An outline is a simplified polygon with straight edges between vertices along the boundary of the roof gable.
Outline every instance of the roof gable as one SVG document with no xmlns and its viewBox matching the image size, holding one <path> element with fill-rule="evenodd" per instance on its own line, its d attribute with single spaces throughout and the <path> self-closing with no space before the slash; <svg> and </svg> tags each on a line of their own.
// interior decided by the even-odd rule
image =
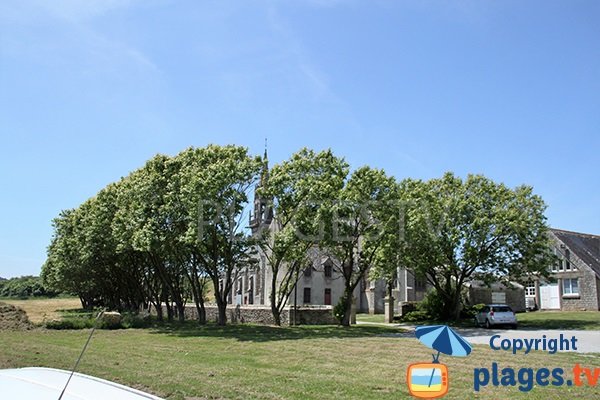
<svg viewBox="0 0 600 400">
<path fill-rule="evenodd" d="M 600 277 L 600 236 L 596 235 L 566 231 L 552 228 L 551 231 L 557 239 L 564 243 L 568 247 L 570 251 L 580 259 L 595 272 L 598 277 Z"/>
</svg>

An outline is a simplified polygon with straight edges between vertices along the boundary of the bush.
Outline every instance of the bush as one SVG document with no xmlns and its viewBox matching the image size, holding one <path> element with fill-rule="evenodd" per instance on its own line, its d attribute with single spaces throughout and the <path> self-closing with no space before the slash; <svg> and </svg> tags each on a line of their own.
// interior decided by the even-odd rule
<svg viewBox="0 0 600 400">
<path fill-rule="evenodd" d="M 121 327 L 125 329 L 130 329 L 145 328 L 151 325 L 151 320 L 149 316 L 144 317 L 139 314 L 135 313 L 123 313 L 122 316 Z"/>
<path fill-rule="evenodd" d="M 419 311 L 422 311 L 426 313 L 430 316 L 430 319 L 437 320 L 443 320 L 448 318 L 443 315 L 444 303 L 441 297 L 436 290 L 430 290 L 425 297 L 418 306 Z"/>
<path fill-rule="evenodd" d="M 111 319 L 96 320 L 97 312 L 83 312 L 79 313 L 68 314 L 60 320 L 53 320 L 45 322 L 44 326 L 48 329 L 64 330 L 65 329 L 90 329 L 95 326 L 99 329 L 117 329 L 144 328 L 150 326 L 151 322 L 150 318 L 145 318 L 136 313 L 122 313 L 120 322 L 117 324 L 111 321 Z"/>
<path fill-rule="evenodd" d="M 48 329 L 64 330 L 67 329 L 84 329 L 93 328 L 95 320 L 94 319 L 76 318 L 66 318 L 68 319 L 46 321 L 45 326 Z"/>
<path fill-rule="evenodd" d="M 340 324 L 341 324 L 346 310 L 348 299 L 344 296 L 342 296 L 339 301 L 334 307 L 333 310 L 333 314 Z"/>
<path fill-rule="evenodd" d="M 401 317 L 401 321 L 404 322 L 419 322 L 428 321 L 433 319 L 430 314 L 429 315 L 426 311 L 422 311 L 416 310 L 418 311 L 412 311 L 407 313 Z"/>
<path fill-rule="evenodd" d="M 480 312 L 485 306 L 486 305 L 482 303 L 471 306 L 465 306 L 461 311 L 461 318 L 465 319 L 469 319 L 474 318 L 476 314 Z"/>
</svg>

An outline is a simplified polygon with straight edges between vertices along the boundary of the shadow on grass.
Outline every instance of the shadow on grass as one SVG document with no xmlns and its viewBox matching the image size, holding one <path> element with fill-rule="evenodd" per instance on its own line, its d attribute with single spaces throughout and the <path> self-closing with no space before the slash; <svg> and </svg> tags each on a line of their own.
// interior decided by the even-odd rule
<svg viewBox="0 0 600 400">
<path fill-rule="evenodd" d="M 398 328 L 390 327 L 355 325 L 351 327 L 346 327 L 330 325 L 310 325 L 291 327 L 282 327 L 246 324 L 233 324 L 225 326 L 218 326 L 214 324 L 199 325 L 193 321 L 182 323 L 156 323 L 151 327 L 152 333 L 165 334 L 181 337 L 233 338 L 240 341 L 257 342 L 310 339 L 353 338 L 375 337 L 386 336 L 392 334 L 400 336 L 404 334 L 413 338 L 413 334 Z"/>
<path fill-rule="evenodd" d="M 420 326 L 441 325 L 445 325 L 449 326 L 453 328 L 472 328 L 476 327 L 473 319 L 463 319 L 456 321 L 452 320 L 448 321 L 442 321 L 432 320 L 412 322 L 405 322 L 403 321 L 398 323 L 408 325 L 415 326 Z"/>
</svg>

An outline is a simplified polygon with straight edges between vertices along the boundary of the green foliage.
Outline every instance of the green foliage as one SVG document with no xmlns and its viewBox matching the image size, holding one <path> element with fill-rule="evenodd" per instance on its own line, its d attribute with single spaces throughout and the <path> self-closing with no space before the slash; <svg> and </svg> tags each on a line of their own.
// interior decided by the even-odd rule
<svg viewBox="0 0 600 400">
<path fill-rule="evenodd" d="M 59 320 L 54 320 L 46 321 L 44 325 L 47 329 L 62 330 L 90 329 L 95 326 L 98 329 L 127 329 L 146 328 L 151 325 L 151 321 L 149 317 L 143 317 L 137 313 L 129 312 L 122 313 L 120 323 L 116 324 L 105 321 L 97 321 L 97 312 L 83 311 L 85 312 L 68 312 Z"/>
<path fill-rule="evenodd" d="M 125 329 L 137 329 L 146 328 L 151 325 L 151 318 L 148 316 L 144 317 L 137 313 L 126 312 L 122 314 L 121 327 Z"/>
<path fill-rule="evenodd" d="M 271 292 L 270 296 L 275 322 L 279 322 L 279 314 L 282 310 L 295 286 L 298 275 L 310 262 L 307 256 L 309 250 L 324 235 L 323 228 L 327 223 L 332 205 L 344 183 L 344 179 L 348 172 L 348 164 L 328 150 L 317 153 L 305 148 L 292 155 L 290 159 L 274 166 L 270 172 L 266 173 L 266 158 L 259 188 L 257 195 L 268 201 L 274 216 L 273 225 L 278 228 L 265 230 L 259 238 L 258 244 L 267 259 L 271 272 L 271 286 L 276 289 Z"/>
<path fill-rule="evenodd" d="M 48 321 L 43 325 L 48 329 L 61 330 L 70 329 L 68 330 L 79 329 L 90 329 L 94 327 L 95 321 L 93 318 L 64 318 L 66 319 Z"/>
<path fill-rule="evenodd" d="M 447 320 L 448 316 L 444 314 L 444 300 L 442 296 L 438 292 L 434 290 L 429 290 L 426 294 L 424 298 L 417 306 L 418 310 L 425 313 L 431 317 L 428 319 L 439 320 Z"/>
<path fill-rule="evenodd" d="M 348 303 L 350 300 L 345 295 L 340 298 L 338 302 L 333 308 L 333 313 L 334 317 L 338 320 L 340 324 L 342 324 L 346 315 L 346 311 L 348 307 Z"/>
<path fill-rule="evenodd" d="M 545 205 L 541 198 L 534 194 L 531 187 L 521 186 L 511 189 L 480 175 L 470 175 L 464 180 L 448 172 L 443 177 L 425 182 L 418 180 L 406 179 L 401 184 L 401 194 L 406 209 L 403 233 L 403 265 L 409 265 L 420 275 L 425 276 L 443 299 L 443 318 L 458 318 L 461 304 L 461 290 L 467 280 L 475 279 L 487 282 L 498 281 L 521 280 L 532 274 L 545 277 L 554 258 L 550 252 L 548 229 L 544 215 Z"/>
<path fill-rule="evenodd" d="M 430 315 L 426 310 L 414 310 L 416 311 L 411 311 L 402 316 L 401 321 L 401 322 L 412 323 L 428 321 L 434 320 L 435 318 Z"/>
<path fill-rule="evenodd" d="M 461 318 L 465 319 L 469 319 L 475 317 L 486 305 L 482 303 L 478 304 L 477 304 L 470 306 L 463 307 L 461 311 Z"/>
<path fill-rule="evenodd" d="M 398 194 L 398 188 L 394 178 L 386 175 L 383 170 L 375 169 L 365 166 L 354 171 L 346 181 L 339 193 L 338 201 L 334 202 L 331 211 L 331 219 L 330 232 L 325 235 L 324 246 L 339 262 L 339 267 L 344 280 L 344 296 L 352 298 L 354 290 L 364 277 L 371 266 L 381 265 L 385 263 L 397 265 L 393 259 L 383 261 L 384 247 L 393 245 L 393 236 L 397 229 L 394 223 L 397 212 L 396 202 Z M 342 321 L 343 325 L 349 326 L 350 307 L 347 307 Z"/>
<path fill-rule="evenodd" d="M 85 308 L 103 306 L 110 309 L 137 311 L 142 305 L 167 303 L 167 318 L 172 319 L 176 312 L 182 320 L 185 301 L 191 297 L 199 307 L 204 300 L 207 281 L 212 279 L 218 304 L 223 304 L 231 289 L 231 283 L 240 269 L 252 263 L 251 243 L 240 218 L 248 201 L 248 191 L 259 171 L 260 161 L 247 155 L 247 149 L 236 146 L 211 146 L 203 148 L 189 148 L 174 157 L 158 155 L 120 181 L 109 185 L 75 209 L 63 211 L 53 222 L 54 234 L 48 249 L 48 257 L 41 272 L 45 283 L 52 288 L 77 294 Z"/>
<path fill-rule="evenodd" d="M 26 298 L 31 297 L 52 297 L 57 296 L 59 292 L 48 288 L 44 285 L 40 277 L 32 276 L 23 276 L 0 281 L 0 297 Z"/>
<path fill-rule="evenodd" d="M 136 311 L 143 307 L 167 304 L 167 319 L 183 318 L 185 301 L 192 299 L 200 310 L 209 282 L 220 313 L 220 322 L 224 324 L 227 301 L 239 272 L 256 266 L 256 243 L 268 259 L 275 285 L 271 301 L 275 309 L 281 309 L 285 304 L 301 270 L 307 266 L 307 251 L 316 246 L 328 253 L 344 281 L 344 298 L 349 299 L 369 269 L 371 279 L 385 279 L 390 291 L 398 266 L 408 266 L 432 285 L 438 296 L 428 310 L 432 315 L 447 319 L 459 317 L 462 287 L 467 280 L 475 279 L 483 281 L 524 280 L 530 275 L 545 276 L 552 261 L 542 199 L 525 185 L 512 189 L 479 175 L 470 175 L 464 180 L 450 173 L 426 182 L 408 179 L 399 184 L 384 171 L 365 166 L 350 172 L 348 163 L 328 150 L 319 153 L 304 148 L 268 172 L 265 160 L 251 156 L 244 147 L 211 145 L 203 148 L 189 148 L 174 156 L 158 155 L 119 181 L 109 185 L 75 209 L 62 211 L 53 222 L 54 232 L 42 272 L 44 290 L 77 294 L 85 308 L 104 307 L 121 311 Z M 243 217 L 248 206 L 251 189 L 260 177 L 263 184 L 256 193 L 273 202 L 275 228 L 257 239 L 250 236 Z M 336 305 L 342 324 L 349 325 L 349 305 L 346 301 L 346 308 Z M 41 293 L 35 288 L 20 293 Z M 9 283 L 1 282 L 0 290 L 5 290 Z"/>
</svg>

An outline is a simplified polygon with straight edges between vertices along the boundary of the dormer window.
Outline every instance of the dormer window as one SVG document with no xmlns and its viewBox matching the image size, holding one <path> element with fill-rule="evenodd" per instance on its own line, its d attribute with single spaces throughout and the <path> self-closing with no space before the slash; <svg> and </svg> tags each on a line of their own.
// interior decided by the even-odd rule
<svg viewBox="0 0 600 400">
<path fill-rule="evenodd" d="M 561 245 L 560 249 L 556 248 L 554 249 L 554 253 L 557 257 L 557 260 L 555 264 L 551 265 L 550 271 L 554 273 L 563 272 L 567 272 L 576 271 L 577 269 L 574 264 L 571 263 L 571 257 L 570 250 L 563 245 Z"/>
</svg>

